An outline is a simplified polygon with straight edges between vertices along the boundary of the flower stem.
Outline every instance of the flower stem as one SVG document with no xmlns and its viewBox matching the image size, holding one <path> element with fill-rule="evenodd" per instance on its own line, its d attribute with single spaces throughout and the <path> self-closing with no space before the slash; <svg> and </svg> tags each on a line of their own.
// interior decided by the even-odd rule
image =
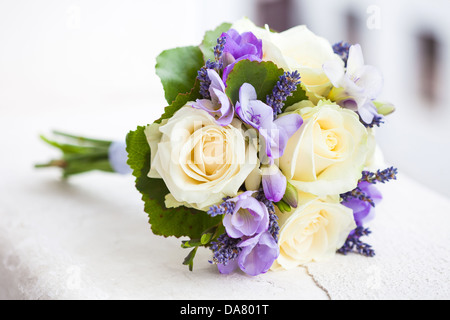
<svg viewBox="0 0 450 320">
<path fill-rule="evenodd" d="M 111 166 L 109 159 L 109 148 L 112 142 L 113 141 L 95 139 L 81 136 L 74 135 L 58 131 L 53 131 L 55 139 L 51 140 L 44 136 L 41 136 L 41 139 L 48 144 L 62 152 L 61 158 L 52 160 L 46 163 L 35 164 L 34 168 L 48 168 L 53 167 L 62 169 L 63 178 L 67 178 L 73 175 L 95 170 L 110 172 L 115 172 Z M 57 140 L 61 138 L 69 139 L 70 143 L 64 143 Z"/>
</svg>

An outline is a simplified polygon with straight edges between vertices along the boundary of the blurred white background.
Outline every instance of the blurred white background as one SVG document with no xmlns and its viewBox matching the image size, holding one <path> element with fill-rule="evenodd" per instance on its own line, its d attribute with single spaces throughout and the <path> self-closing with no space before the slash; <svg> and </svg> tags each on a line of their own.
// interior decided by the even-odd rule
<svg viewBox="0 0 450 320">
<path fill-rule="evenodd" d="M 321 0 L 227 0 L 176 0 L 154 1 L 131 0 L 0 0 L 0 143 L 14 135 L 21 136 L 20 126 L 12 133 L 8 123 L 25 124 L 32 122 L 45 133 L 53 128 L 86 135 L 94 132 L 108 138 L 120 138 L 136 126 L 152 122 L 162 111 L 165 105 L 162 87 L 154 71 L 155 58 L 163 50 L 178 46 L 199 44 L 205 31 L 213 28 L 224 21 L 232 22 L 246 15 L 260 25 L 267 23 L 273 28 L 280 31 L 298 24 L 307 24 L 310 29 L 333 43 L 343 40 L 362 44 L 366 62 L 381 68 L 385 78 L 383 98 L 395 104 L 398 109 L 378 131 L 379 139 L 387 161 L 417 180 L 443 194 L 450 196 L 449 180 L 450 132 L 449 80 L 450 70 L 450 20 L 448 16 L 450 4 L 449 0 L 371 0 L 347 0 L 343 1 Z M 29 136 L 30 141 L 39 145 L 38 136 Z M 47 161 L 35 154 L 30 161 Z M 122 121 L 109 121 L 118 118 Z"/>
</svg>

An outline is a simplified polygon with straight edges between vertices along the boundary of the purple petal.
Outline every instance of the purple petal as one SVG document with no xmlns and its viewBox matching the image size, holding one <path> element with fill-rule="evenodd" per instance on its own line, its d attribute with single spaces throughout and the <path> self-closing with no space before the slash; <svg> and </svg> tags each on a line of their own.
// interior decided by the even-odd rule
<svg viewBox="0 0 450 320">
<path fill-rule="evenodd" d="M 226 265 L 222 264 L 217 264 L 218 269 L 221 274 L 229 274 L 235 271 L 238 267 L 238 261 L 236 260 L 230 260 Z"/>
<path fill-rule="evenodd" d="M 371 100 L 376 99 L 381 92 L 383 85 L 383 77 L 379 70 L 372 66 L 366 65 L 360 70 L 356 82 L 358 86 L 364 88 L 364 95 L 366 96 Z"/>
<path fill-rule="evenodd" d="M 275 202 L 279 202 L 284 196 L 286 190 L 287 182 L 286 178 L 281 172 L 277 166 L 274 165 L 269 168 L 263 169 L 262 176 L 262 183 L 265 196 L 268 200 Z"/>
<path fill-rule="evenodd" d="M 192 103 L 188 104 L 194 108 L 203 110 L 211 114 L 215 114 L 217 110 L 215 108 L 211 100 L 205 99 L 198 99 L 194 102 L 190 102 Z"/>
<path fill-rule="evenodd" d="M 236 206 L 233 214 L 227 214 L 223 219 L 223 224 L 228 235 L 233 238 L 240 238 L 244 236 L 252 236 L 263 231 L 267 230 L 269 222 L 267 207 L 253 197 L 247 197 L 236 202 Z"/>
<path fill-rule="evenodd" d="M 265 139 L 265 147 L 267 156 L 271 159 L 276 159 L 282 156 L 288 140 L 288 137 L 285 130 L 281 129 L 274 125 L 273 125 L 271 129 L 260 128 L 259 132 L 260 132 L 261 136 Z"/>
<path fill-rule="evenodd" d="M 211 69 L 207 69 L 208 78 L 209 78 L 211 82 L 210 87 L 211 88 L 217 89 L 221 91 L 221 92 L 225 92 L 225 86 L 221 78 L 217 72 L 215 70 Z"/>
<path fill-rule="evenodd" d="M 245 32 L 240 35 L 235 29 L 231 29 L 221 35 L 221 36 L 226 38 L 226 40 L 223 52 L 232 54 L 236 60 L 244 56 L 249 55 L 253 55 L 261 60 L 262 56 L 262 40 L 258 39 L 253 33 L 249 32 Z"/>
<path fill-rule="evenodd" d="M 257 98 L 257 94 L 255 89 L 251 84 L 247 83 L 243 83 L 239 90 L 239 101 L 244 108 L 247 108 L 247 106 L 250 100 L 256 100 Z"/>
<path fill-rule="evenodd" d="M 362 106 L 361 105 L 358 109 L 358 112 L 361 117 L 362 120 L 367 124 L 373 123 L 372 122 L 374 117 L 378 115 L 377 109 L 376 108 L 372 101 L 367 101 L 367 103 Z"/>
<path fill-rule="evenodd" d="M 221 115 L 220 116 L 216 121 L 219 125 L 223 126 L 227 126 L 228 125 L 232 122 L 234 115 L 234 109 L 232 106 L 228 97 L 225 93 L 218 90 L 214 89 L 214 91 L 219 101 L 220 107 L 219 111 L 217 112 Z"/>
<path fill-rule="evenodd" d="M 257 100 L 256 91 L 252 85 L 245 82 L 241 87 L 239 91 L 239 100 L 236 106 L 236 113 L 240 116 L 241 120 L 255 128 L 258 129 L 262 127 L 270 127 L 273 121 L 273 111 L 271 107 L 261 101 Z"/>
<path fill-rule="evenodd" d="M 358 105 L 354 99 L 347 99 L 342 101 L 341 100 L 340 104 L 342 107 L 353 111 L 356 112 L 358 111 Z"/>
<path fill-rule="evenodd" d="M 303 121 L 302 117 L 298 114 L 290 114 L 282 116 L 281 116 L 277 118 L 274 122 L 277 127 L 281 130 L 284 130 L 289 139 L 292 135 L 294 135 L 296 131 L 300 128 L 303 123 Z"/>
<path fill-rule="evenodd" d="M 279 249 L 277 243 L 270 233 L 266 231 L 266 232 L 259 234 L 252 238 L 247 239 L 241 242 L 238 246 L 242 248 L 242 250 L 238 259 L 239 266 L 241 270 L 250 275 L 255 276 L 267 272 L 279 255 Z"/>
<path fill-rule="evenodd" d="M 369 202 L 360 200 L 356 198 L 352 198 L 342 203 L 344 205 L 349 208 L 353 210 L 355 221 L 357 226 L 361 226 L 367 222 L 373 219 L 375 214 L 375 209 Z M 376 206 L 382 199 L 382 195 L 377 188 L 373 185 L 367 182 L 361 182 L 357 185 L 361 190 L 363 192 L 373 200 Z"/>
<path fill-rule="evenodd" d="M 194 102 L 190 103 L 192 107 L 203 110 L 207 112 L 211 115 L 216 118 L 216 122 L 221 126 L 225 126 L 229 125 L 232 121 L 234 116 L 234 109 L 228 97 L 225 93 L 225 86 L 217 72 L 213 70 L 209 69 L 207 71 L 209 79 L 211 80 L 209 91 L 211 96 L 211 100 L 207 99 L 198 99 Z"/>
<path fill-rule="evenodd" d="M 233 198 L 228 200 L 229 201 L 231 201 L 236 202 L 240 200 L 244 200 L 252 196 L 256 191 L 246 191 Z"/>
</svg>

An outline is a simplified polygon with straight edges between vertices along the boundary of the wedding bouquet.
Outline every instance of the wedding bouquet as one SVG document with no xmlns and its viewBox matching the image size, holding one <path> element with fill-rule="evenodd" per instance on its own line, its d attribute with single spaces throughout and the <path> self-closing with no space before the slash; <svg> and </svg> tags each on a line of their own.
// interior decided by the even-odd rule
<svg viewBox="0 0 450 320">
<path fill-rule="evenodd" d="M 44 165 L 62 167 L 66 176 L 95 169 L 133 174 L 154 234 L 184 238 L 181 247 L 191 249 L 184 262 L 192 271 L 194 258 L 199 247 L 211 249 L 211 264 L 216 264 L 220 273 L 230 273 L 238 269 L 250 275 L 257 275 L 272 270 L 287 269 L 311 262 L 328 260 L 338 252 L 345 254 L 352 251 L 368 256 L 374 256 L 374 249 L 359 239 L 371 233 L 364 225 L 374 216 L 374 207 L 382 198 L 374 184 L 396 179 L 397 169 L 377 167 L 378 150 L 374 130 L 382 125 L 386 115 L 394 111 L 392 104 L 377 100 L 383 85 L 382 76 L 375 67 L 364 64 L 361 46 L 342 42 L 332 45 L 303 26 L 298 26 L 280 33 L 258 27 L 246 18 L 232 24 L 225 23 L 206 33 L 201 45 L 176 48 L 162 52 L 157 58 L 156 71 L 161 80 L 168 105 L 159 119 L 128 133 L 125 147 L 116 142 L 90 139 L 57 133 L 75 142 L 65 143 L 44 139 L 64 152 L 64 157 Z"/>
</svg>

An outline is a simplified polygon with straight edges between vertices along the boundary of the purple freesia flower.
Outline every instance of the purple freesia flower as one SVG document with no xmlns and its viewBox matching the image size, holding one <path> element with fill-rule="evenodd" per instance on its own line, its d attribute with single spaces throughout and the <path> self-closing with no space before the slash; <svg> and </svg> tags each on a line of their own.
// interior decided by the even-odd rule
<svg viewBox="0 0 450 320">
<path fill-rule="evenodd" d="M 238 258 L 238 264 L 241 270 L 250 275 L 255 276 L 268 271 L 279 254 L 279 248 L 277 243 L 271 234 L 266 231 L 255 236 L 244 240 L 240 243 L 238 245 L 242 250 Z"/>
<path fill-rule="evenodd" d="M 243 239 L 237 246 L 241 250 L 237 259 L 231 260 L 225 264 L 219 263 L 217 265 L 219 272 L 223 274 L 229 274 L 240 268 L 241 270 L 249 275 L 254 276 L 267 272 L 279 255 L 279 248 L 277 242 L 269 232 L 265 230 L 265 232 L 258 234 L 253 237 Z"/>
<path fill-rule="evenodd" d="M 219 263 L 217 265 L 218 269 L 221 274 L 229 274 L 233 272 L 239 267 L 238 264 L 238 260 L 236 259 L 234 260 L 230 260 L 227 264 Z"/>
<path fill-rule="evenodd" d="M 264 192 L 265 197 L 269 200 L 275 202 L 279 202 L 283 197 L 285 193 L 287 184 L 287 180 L 280 170 L 277 165 L 272 165 L 268 167 L 261 167 L 262 175 L 262 184 Z"/>
<path fill-rule="evenodd" d="M 207 69 L 207 73 L 209 78 L 211 82 L 209 89 L 211 100 L 207 99 L 198 99 L 190 104 L 192 107 L 206 111 L 211 115 L 215 117 L 218 124 L 222 126 L 226 126 L 230 124 L 233 118 L 234 114 L 234 110 L 232 105 L 228 97 L 225 93 L 225 85 L 220 77 L 215 70 L 211 69 Z"/>
<path fill-rule="evenodd" d="M 353 111 L 358 112 L 363 122 L 367 124 L 371 124 L 375 117 L 380 117 L 373 102 L 380 93 L 383 85 L 383 79 L 381 74 L 375 67 L 364 64 L 361 45 L 357 44 L 350 47 L 348 56 L 347 67 L 337 61 L 328 61 L 323 66 L 323 70 L 335 88 L 331 91 L 329 97 L 336 102 L 342 107 L 347 108 Z"/>
<path fill-rule="evenodd" d="M 260 135 L 264 138 L 266 153 L 270 160 L 278 158 L 282 156 L 288 140 L 300 127 L 304 121 L 299 114 L 290 114 L 278 117 L 276 120 L 273 120 L 273 110 L 270 106 L 257 99 L 256 89 L 250 83 L 244 83 L 239 90 L 239 100 L 236 104 L 236 112 L 242 121 L 253 127 L 259 131 Z"/>
<path fill-rule="evenodd" d="M 235 198 L 227 200 L 230 201 L 235 201 L 236 205 L 233 214 L 226 214 L 222 221 L 228 235 L 233 238 L 249 237 L 267 230 L 269 225 L 269 214 L 266 206 L 261 202 L 252 197 L 253 191 L 248 191 Z"/>
<path fill-rule="evenodd" d="M 364 201 L 357 198 L 350 198 L 343 202 L 342 203 L 343 205 L 353 210 L 354 216 L 355 221 L 357 226 L 361 226 L 365 223 L 373 219 L 375 212 L 375 208 L 368 201 Z M 375 205 L 379 203 L 382 199 L 381 194 L 374 185 L 366 181 L 358 182 L 358 188 L 367 196 L 371 199 Z"/>
<path fill-rule="evenodd" d="M 240 35 L 235 29 L 231 29 L 224 33 L 220 36 L 226 38 L 226 40 L 222 57 L 222 61 L 224 69 L 223 72 L 223 81 L 226 82 L 228 75 L 231 71 L 237 62 L 245 59 L 253 61 L 261 61 L 263 56 L 262 47 L 262 40 L 258 39 L 253 33 L 249 32 L 245 32 Z"/>
</svg>

